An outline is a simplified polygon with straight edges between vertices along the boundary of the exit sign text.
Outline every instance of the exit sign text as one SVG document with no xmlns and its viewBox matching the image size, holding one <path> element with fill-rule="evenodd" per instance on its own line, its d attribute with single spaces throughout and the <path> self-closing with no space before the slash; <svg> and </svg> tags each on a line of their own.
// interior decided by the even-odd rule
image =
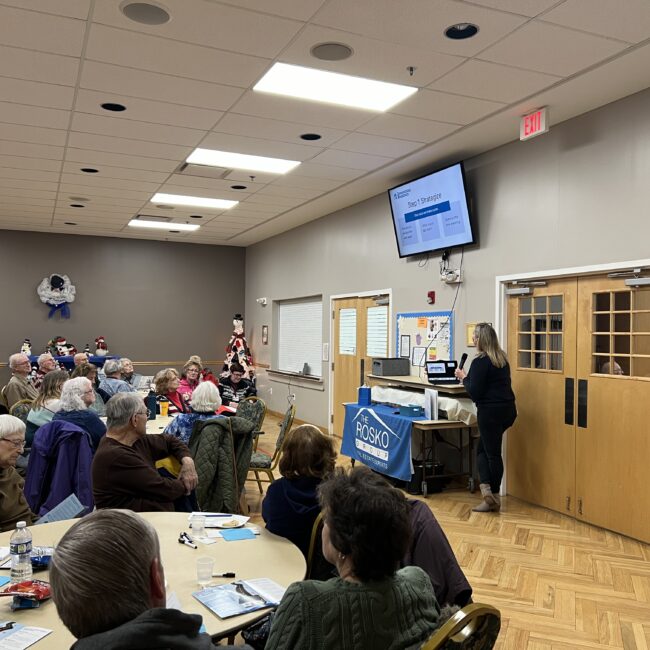
<svg viewBox="0 0 650 650">
<path fill-rule="evenodd" d="M 545 107 L 521 117 L 520 126 L 520 140 L 524 141 L 539 135 L 545 133 L 549 130 L 548 117 L 548 109 Z"/>
</svg>

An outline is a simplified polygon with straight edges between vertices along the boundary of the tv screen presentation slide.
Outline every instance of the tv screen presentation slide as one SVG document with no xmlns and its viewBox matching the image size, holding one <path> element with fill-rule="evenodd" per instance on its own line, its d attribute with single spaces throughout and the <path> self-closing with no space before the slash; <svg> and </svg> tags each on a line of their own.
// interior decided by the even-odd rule
<svg viewBox="0 0 650 650">
<path fill-rule="evenodd" d="M 419 254 L 471 243 L 473 239 L 461 165 L 460 163 L 397 187 L 389 191 L 393 219 L 400 257 Z"/>
</svg>

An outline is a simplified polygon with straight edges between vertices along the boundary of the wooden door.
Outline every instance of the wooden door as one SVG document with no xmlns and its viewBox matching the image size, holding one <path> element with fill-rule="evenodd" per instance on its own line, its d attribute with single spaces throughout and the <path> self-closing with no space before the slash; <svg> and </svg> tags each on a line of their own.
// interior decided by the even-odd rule
<svg viewBox="0 0 650 650">
<path fill-rule="evenodd" d="M 338 298 L 334 302 L 332 327 L 334 332 L 332 357 L 333 369 L 333 433 L 341 436 L 343 432 L 344 416 L 343 402 L 357 402 L 359 385 L 371 371 L 372 357 L 388 356 L 388 317 L 389 309 L 387 304 L 376 304 L 387 302 L 388 296 Z M 361 372 L 362 359 L 364 363 L 364 376 L 362 381 Z"/>
<path fill-rule="evenodd" d="M 531 296 L 510 296 L 508 300 L 508 353 L 518 413 L 517 421 L 507 434 L 507 492 L 522 499 L 568 514 L 575 513 L 575 439 L 573 386 L 576 366 L 576 331 L 575 320 L 577 293 L 577 279 L 550 280 L 545 287 L 535 287 Z"/>
<path fill-rule="evenodd" d="M 650 287 L 636 288 L 626 287 L 622 278 L 580 278 L 578 285 L 578 412 L 576 434 L 576 478 L 577 516 L 589 522 L 630 536 L 650 543 L 650 489 L 648 485 L 648 460 L 650 456 L 650 334 Z"/>
</svg>

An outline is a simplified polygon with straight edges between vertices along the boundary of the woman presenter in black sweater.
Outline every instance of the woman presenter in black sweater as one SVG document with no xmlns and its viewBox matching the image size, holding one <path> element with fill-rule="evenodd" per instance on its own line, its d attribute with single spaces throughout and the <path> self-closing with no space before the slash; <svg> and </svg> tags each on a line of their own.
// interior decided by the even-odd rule
<svg viewBox="0 0 650 650">
<path fill-rule="evenodd" d="M 467 392 L 477 407 L 477 416 L 480 438 L 477 450 L 477 459 L 481 491 L 484 500 L 472 510 L 479 512 L 499 511 L 501 504 L 498 495 L 503 474 L 503 463 L 501 451 L 503 434 L 515 421 L 517 414 L 514 394 L 511 387 L 510 369 L 505 352 L 501 348 L 495 331 L 489 323 L 478 323 L 472 337 L 478 353 L 472 362 L 469 372 L 460 369 L 456 370 L 456 377 L 462 381 Z"/>
</svg>

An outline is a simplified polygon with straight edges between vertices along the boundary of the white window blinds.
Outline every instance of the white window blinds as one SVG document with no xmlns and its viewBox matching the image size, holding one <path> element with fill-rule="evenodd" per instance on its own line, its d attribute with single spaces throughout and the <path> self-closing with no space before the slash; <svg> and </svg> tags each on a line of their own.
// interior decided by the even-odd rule
<svg viewBox="0 0 650 650">
<path fill-rule="evenodd" d="M 278 371 L 302 373 L 307 363 L 306 374 L 320 378 L 322 374 L 322 301 L 321 297 L 279 302 L 278 349 Z"/>
<path fill-rule="evenodd" d="M 357 329 L 357 312 L 356 308 L 342 308 L 339 312 L 339 354 L 344 355 L 356 355 Z"/>
<path fill-rule="evenodd" d="M 388 349 L 388 306 L 377 306 L 367 308 L 367 336 L 366 334 L 367 347 L 366 356 L 371 357 L 386 357 Z"/>
</svg>

